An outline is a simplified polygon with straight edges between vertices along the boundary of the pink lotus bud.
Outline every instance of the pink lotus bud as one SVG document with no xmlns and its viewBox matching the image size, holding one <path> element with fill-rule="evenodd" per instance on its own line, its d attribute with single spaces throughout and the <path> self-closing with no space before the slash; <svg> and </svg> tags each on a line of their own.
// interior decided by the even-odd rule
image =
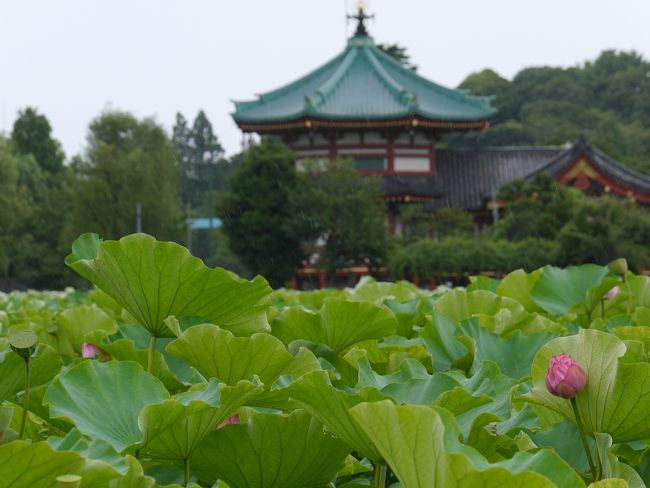
<svg viewBox="0 0 650 488">
<path fill-rule="evenodd" d="M 560 354 L 552 357 L 550 363 L 546 378 L 546 385 L 549 392 L 556 396 L 568 399 L 575 397 L 584 387 L 586 382 L 586 376 L 583 370 L 577 362 L 570 356 L 564 354 Z"/>
<path fill-rule="evenodd" d="M 233 415 L 228 418 L 221 423 L 217 428 L 221 428 L 227 425 L 238 424 L 240 424 L 240 420 L 238 415 Z"/>
<path fill-rule="evenodd" d="M 110 360 L 111 358 L 107 352 L 91 343 L 83 342 L 81 349 L 81 354 L 83 358 L 98 358 L 101 360 Z"/>
<path fill-rule="evenodd" d="M 618 286 L 614 286 L 616 287 L 611 288 L 606 294 L 604 298 L 608 300 L 611 300 L 615 298 L 619 294 L 620 290 Z"/>
</svg>

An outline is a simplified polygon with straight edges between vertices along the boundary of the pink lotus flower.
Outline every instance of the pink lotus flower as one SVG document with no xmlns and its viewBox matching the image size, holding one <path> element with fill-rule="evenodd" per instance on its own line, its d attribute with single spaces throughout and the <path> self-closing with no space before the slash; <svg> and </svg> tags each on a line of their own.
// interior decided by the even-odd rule
<svg viewBox="0 0 650 488">
<path fill-rule="evenodd" d="M 551 394 L 563 398 L 570 399 L 576 396 L 584 387 L 586 383 L 586 376 L 580 365 L 570 356 L 564 354 L 560 354 L 552 357 L 550 363 L 546 378 L 546 387 Z"/>
<path fill-rule="evenodd" d="M 608 291 L 603 299 L 612 300 L 617 297 L 621 289 L 617 286 L 615 286 Z"/>
<path fill-rule="evenodd" d="M 101 360 L 110 360 L 111 358 L 107 352 L 93 344 L 88 343 L 84 342 L 81 348 L 81 354 L 83 358 L 91 358 L 89 359 L 98 358 Z"/>
<path fill-rule="evenodd" d="M 240 420 L 238 414 L 231 416 L 222 422 L 217 428 L 221 428 L 227 426 L 225 425 L 240 424 Z"/>
</svg>

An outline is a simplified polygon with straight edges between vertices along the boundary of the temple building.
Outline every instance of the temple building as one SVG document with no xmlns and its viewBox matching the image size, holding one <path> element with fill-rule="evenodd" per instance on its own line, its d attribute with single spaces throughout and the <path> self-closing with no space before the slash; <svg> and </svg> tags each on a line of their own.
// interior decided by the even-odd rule
<svg viewBox="0 0 650 488">
<path fill-rule="evenodd" d="M 401 234 L 400 206 L 423 202 L 426 208 L 459 207 L 474 213 L 478 225 L 485 225 L 498 216 L 499 203 L 496 198 L 499 187 L 516 179 L 532 178 L 539 173 L 551 175 L 560 183 L 574 186 L 592 195 L 608 193 L 650 205 L 650 178 L 634 171 L 582 140 L 563 147 L 494 147 L 478 149 L 436 149 L 445 133 L 488 129 L 490 117 L 495 113 L 488 97 L 473 96 L 463 90 L 448 89 L 424 78 L 382 51 L 368 34 L 364 21 L 368 18 L 360 3 L 355 33 L 341 54 L 303 77 L 278 89 L 259 95 L 255 100 L 235 103 L 234 120 L 243 132 L 274 136 L 283 140 L 296 154 L 298 168 L 304 159 L 353 158 L 361 174 L 375 174 L 383 177 L 383 192 L 387 207 L 387 221 L 390 234 Z"/>
</svg>

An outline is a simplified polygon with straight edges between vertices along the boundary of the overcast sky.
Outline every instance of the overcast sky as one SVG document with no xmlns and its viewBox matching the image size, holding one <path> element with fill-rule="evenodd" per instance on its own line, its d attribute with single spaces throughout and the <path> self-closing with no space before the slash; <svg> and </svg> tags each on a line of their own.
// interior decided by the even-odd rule
<svg viewBox="0 0 650 488">
<path fill-rule="evenodd" d="M 243 100 L 290 82 L 340 53 L 355 23 L 346 24 L 345 14 L 354 12 L 355 0 L 0 0 L 0 129 L 9 133 L 18 109 L 33 105 L 48 117 L 68 156 L 83 150 L 89 122 L 107 108 L 133 112 L 139 117 L 152 116 L 170 131 L 178 110 L 191 120 L 199 109 L 205 110 L 228 154 L 238 152 L 242 136 L 230 117 L 233 99 Z M 368 12 L 376 14 L 368 29 L 377 42 L 398 43 L 407 48 L 420 74 L 446 86 L 456 87 L 468 74 L 490 66 L 508 79 L 523 67 L 544 65 L 569 66 L 592 60 L 604 49 L 635 50 L 650 59 L 650 0 L 468 0 L 367 0 Z"/>
</svg>

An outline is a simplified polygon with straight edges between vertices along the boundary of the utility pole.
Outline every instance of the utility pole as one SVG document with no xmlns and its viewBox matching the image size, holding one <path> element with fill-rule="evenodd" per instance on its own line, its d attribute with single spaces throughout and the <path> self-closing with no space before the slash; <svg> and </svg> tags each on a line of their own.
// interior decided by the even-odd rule
<svg viewBox="0 0 650 488">
<path fill-rule="evenodd" d="M 214 262 L 213 258 L 214 254 L 213 243 L 213 171 L 212 164 L 210 163 L 207 165 L 208 169 L 208 182 L 209 186 L 208 193 L 208 215 L 209 219 L 208 238 L 208 255 L 207 259 L 209 267 L 214 267 Z"/>
<path fill-rule="evenodd" d="M 192 232 L 191 209 L 191 204 L 188 200 L 188 202 L 186 205 L 186 212 L 187 218 L 186 217 L 187 232 L 187 247 L 190 253 L 192 253 Z"/>
</svg>

